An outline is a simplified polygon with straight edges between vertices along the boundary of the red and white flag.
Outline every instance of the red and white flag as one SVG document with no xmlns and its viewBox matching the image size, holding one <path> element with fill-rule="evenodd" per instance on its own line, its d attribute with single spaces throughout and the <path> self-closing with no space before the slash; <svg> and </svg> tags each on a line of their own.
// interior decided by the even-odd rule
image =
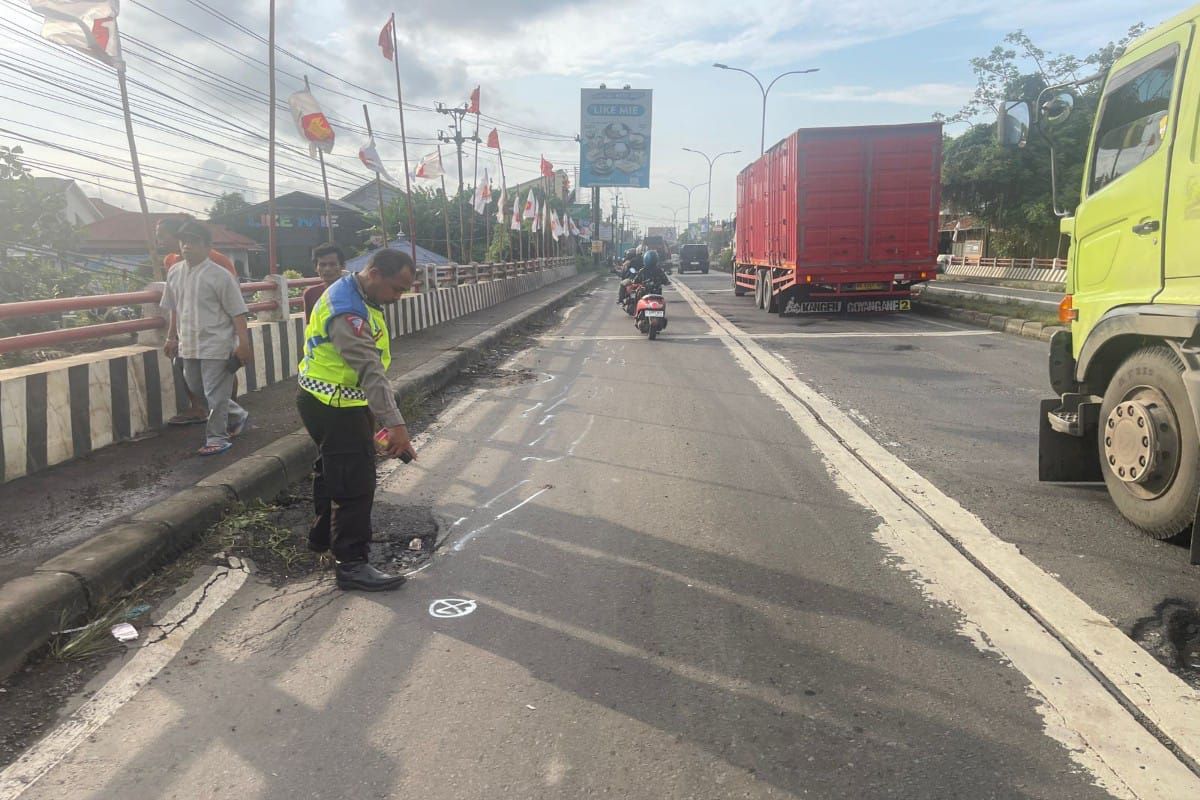
<svg viewBox="0 0 1200 800">
<path fill-rule="evenodd" d="M 580 231 L 575 222 L 574 218 L 568 215 L 567 218 L 568 229 L 570 234 L 576 236 L 580 236 Z"/>
<path fill-rule="evenodd" d="M 375 141 L 372 137 L 367 144 L 360 148 L 359 153 L 360 161 L 370 170 L 389 181 L 393 181 L 391 177 L 388 173 L 376 149 Z"/>
<path fill-rule="evenodd" d="M 542 229 L 542 219 L 541 206 L 540 208 L 537 198 L 534 199 L 533 223 L 532 228 L 533 232 L 540 232 Z"/>
<path fill-rule="evenodd" d="M 466 113 L 480 115 L 480 87 L 476 86 L 474 90 L 471 92 L 469 106 Z"/>
<path fill-rule="evenodd" d="M 316 157 L 318 150 L 328 153 L 332 151 L 335 139 L 334 131 L 312 94 L 308 90 L 292 93 L 288 101 L 299 134 L 309 145 L 310 156 Z"/>
<path fill-rule="evenodd" d="M 445 174 L 441 160 L 440 152 L 434 151 L 420 160 L 413 170 L 412 175 L 415 178 L 420 178 L 431 179 L 440 177 Z"/>
<path fill-rule="evenodd" d="M 117 18 L 119 11 L 119 0 L 30 0 L 30 8 L 45 17 L 41 33 L 47 40 L 79 50 L 110 66 L 114 66 L 121 60 L 120 43 L 117 25 Z"/>
<path fill-rule="evenodd" d="M 488 148 L 500 150 L 500 142 L 497 128 L 493 128 L 491 132 L 489 133 L 486 145 Z"/>
<path fill-rule="evenodd" d="M 530 190 L 524 205 L 523 219 L 535 219 L 537 216 L 537 202 L 532 190 Z"/>
<path fill-rule="evenodd" d="M 556 240 L 560 239 L 562 235 L 559 218 L 557 214 L 551 211 L 548 212 L 549 218 L 550 232 L 553 238 Z"/>
<path fill-rule="evenodd" d="M 542 155 L 540 163 L 540 170 L 542 176 L 549 178 L 554 176 L 554 166 L 543 157 Z"/>
<path fill-rule="evenodd" d="M 391 17 L 382 29 L 378 38 L 378 44 L 385 58 L 391 62 L 394 58 L 395 53 L 394 40 L 394 17 Z"/>
<path fill-rule="evenodd" d="M 497 224 L 503 224 L 505 217 L 505 207 L 507 200 L 506 188 L 502 186 L 496 214 L 496 218 Z"/>
<path fill-rule="evenodd" d="M 491 199 L 491 189 L 487 169 L 485 168 L 482 182 L 476 186 L 474 201 L 474 210 L 481 215 L 485 212 L 487 205 Z"/>
<path fill-rule="evenodd" d="M 512 212 L 510 227 L 512 231 L 522 231 L 522 210 L 518 195 L 518 196 L 514 198 Z"/>
</svg>

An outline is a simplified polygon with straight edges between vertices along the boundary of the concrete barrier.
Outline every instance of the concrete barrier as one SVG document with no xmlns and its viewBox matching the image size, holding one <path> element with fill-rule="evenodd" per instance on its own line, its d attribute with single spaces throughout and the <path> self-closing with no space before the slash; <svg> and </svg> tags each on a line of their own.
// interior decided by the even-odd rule
<svg viewBox="0 0 1200 800">
<path fill-rule="evenodd" d="M 164 427 L 166 420 L 187 407 L 185 389 L 159 347 L 134 344 L 0 371 L 0 482 L 5 482 L 87 454 L 114 443 L 129 440 Z M 499 279 L 470 283 L 407 296 L 384 309 L 393 338 L 407 335 L 474 312 L 577 274 L 575 259 L 562 259 L 545 269 Z M 253 321 L 249 327 L 255 362 L 237 373 L 244 393 L 295 377 L 303 344 L 304 317 L 298 312 L 281 321 Z"/>
</svg>

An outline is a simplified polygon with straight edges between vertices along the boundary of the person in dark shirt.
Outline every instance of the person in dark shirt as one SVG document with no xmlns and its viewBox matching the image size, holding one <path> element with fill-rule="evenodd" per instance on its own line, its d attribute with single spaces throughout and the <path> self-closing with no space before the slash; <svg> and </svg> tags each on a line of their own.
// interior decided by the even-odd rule
<svg viewBox="0 0 1200 800">
<path fill-rule="evenodd" d="M 324 283 L 312 286 L 305 290 L 303 297 L 304 316 L 307 323 L 317 302 L 326 290 L 330 286 L 343 276 L 345 265 L 345 260 L 343 252 L 337 245 L 329 243 L 316 247 L 313 251 L 313 259 L 317 276 L 321 278 Z"/>
</svg>

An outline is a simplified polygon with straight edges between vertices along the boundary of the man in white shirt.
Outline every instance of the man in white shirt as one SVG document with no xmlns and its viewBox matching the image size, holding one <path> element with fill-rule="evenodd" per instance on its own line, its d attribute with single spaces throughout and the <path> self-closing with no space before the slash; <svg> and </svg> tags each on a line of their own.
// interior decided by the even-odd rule
<svg viewBox="0 0 1200 800">
<path fill-rule="evenodd" d="M 231 399 L 236 368 L 251 363 L 252 355 L 247 326 L 248 310 L 237 282 L 229 272 L 209 259 L 211 233 L 207 227 L 190 220 L 180 228 L 178 234 L 183 261 L 169 271 L 161 306 L 171 314 L 165 352 L 169 358 L 182 358 L 185 382 L 194 394 L 205 397 L 209 411 L 205 445 L 197 451 L 200 456 L 218 455 L 232 447 L 231 439 L 244 431 L 248 418 L 247 412 Z"/>
</svg>

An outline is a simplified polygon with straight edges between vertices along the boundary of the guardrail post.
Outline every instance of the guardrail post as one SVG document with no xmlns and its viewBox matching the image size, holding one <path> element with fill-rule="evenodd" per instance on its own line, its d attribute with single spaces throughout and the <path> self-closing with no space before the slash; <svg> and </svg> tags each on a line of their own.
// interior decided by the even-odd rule
<svg viewBox="0 0 1200 800">
<path fill-rule="evenodd" d="M 427 265 L 425 268 L 425 279 L 423 288 L 427 291 L 436 291 L 438 287 L 437 284 L 437 269 L 436 265 Z"/>
<path fill-rule="evenodd" d="M 268 321 L 272 322 L 285 321 L 290 315 L 288 280 L 283 274 L 270 274 L 263 279 L 276 285 L 274 289 L 263 292 L 265 300 L 273 300 L 278 304 L 275 310 L 259 312 L 257 316 L 260 321 Z"/>
<path fill-rule="evenodd" d="M 164 310 L 159 303 L 142 303 L 141 308 L 143 318 L 150 319 L 155 317 L 162 318 L 166 324 L 162 327 L 145 331 L 139 331 L 137 335 L 137 341 L 139 345 L 156 348 L 162 348 L 165 344 L 169 322 L 169 313 Z M 157 282 L 146 285 L 143 290 L 157 292 L 160 298 L 165 290 L 166 282 Z"/>
</svg>

